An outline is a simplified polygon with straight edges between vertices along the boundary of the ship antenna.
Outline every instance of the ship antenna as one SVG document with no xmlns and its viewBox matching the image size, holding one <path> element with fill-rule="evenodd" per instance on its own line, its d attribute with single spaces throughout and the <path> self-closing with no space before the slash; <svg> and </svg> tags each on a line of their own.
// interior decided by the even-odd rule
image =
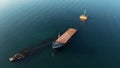
<svg viewBox="0 0 120 68">
<path fill-rule="evenodd" d="M 84 15 L 86 15 L 86 10 L 84 10 Z"/>
<path fill-rule="evenodd" d="M 60 32 L 58 32 L 58 39 L 60 36 Z"/>
</svg>

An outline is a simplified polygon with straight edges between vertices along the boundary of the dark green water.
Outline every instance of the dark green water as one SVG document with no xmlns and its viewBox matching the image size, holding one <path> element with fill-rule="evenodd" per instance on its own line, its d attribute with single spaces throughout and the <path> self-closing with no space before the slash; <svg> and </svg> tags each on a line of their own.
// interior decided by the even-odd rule
<svg viewBox="0 0 120 68">
<path fill-rule="evenodd" d="M 120 1 L 118 0 L 65 0 L 15 0 L 3 1 L 1 0 L 0 3 L 0 68 L 57 68 L 109 68 L 120 68 L 120 6 Z M 77 29 L 80 29 L 76 35 L 65 49 L 52 56 L 52 52 L 51 45 L 49 45 L 45 47 L 40 49 L 39 52 L 29 57 L 22 61 L 14 63 L 10 63 L 8 59 L 9 57 L 18 52 L 22 50 L 27 48 L 39 46 L 43 46 L 43 44 L 39 44 L 43 41 L 47 42 L 55 40 L 57 38 L 57 34 L 58 32 L 62 33 L 66 31 L 69 27 L 73 27 Z M 87 22 L 83 23 L 79 20 L 79 16 L 83 13 L 83 10 L 87 10 L 87 15 L 88 13 L 89 18 Z"/>
</svg>

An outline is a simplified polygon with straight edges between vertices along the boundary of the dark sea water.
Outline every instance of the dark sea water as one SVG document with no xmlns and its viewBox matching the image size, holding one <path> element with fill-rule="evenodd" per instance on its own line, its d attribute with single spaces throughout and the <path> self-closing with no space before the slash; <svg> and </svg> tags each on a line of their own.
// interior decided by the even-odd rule
<svg viewBox="0 0 120 68">
<path fill-rule="evenodd" d="M 120 1 L 118 0 L 0 0 L 0 68 L 120 68 Z M 57 37 L 58 32 L 63 33 L 70 27 L 72 27 L 78 29 L 78 31 L 76 35 L 72 38 L 68 46 L 69 47 L 64 48 L 63 50 L 56 53 L 52 56 L 53 52 L 51 48 L 51 43 L 46 46 L 40 49 L 38 52 L 31 56 L 19 62 L 12 63 L 7 59 L 16 53 L 24 49 L 34 47 L 40 46 L 44 46 L 47 42 L 52 43 Z M 83 12 L 85 10 L 86 10 L 89 17 L 88 21 L 84 22 L 79 21 L 79 17 Z M 41 42 L 46 42 L 44 43 Z"/>
</svg>

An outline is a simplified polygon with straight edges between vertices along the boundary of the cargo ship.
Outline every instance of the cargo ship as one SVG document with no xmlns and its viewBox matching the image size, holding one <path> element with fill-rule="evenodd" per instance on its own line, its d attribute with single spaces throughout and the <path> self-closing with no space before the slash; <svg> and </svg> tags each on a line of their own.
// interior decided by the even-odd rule
<svg viewBox="0 0 120 68">
<path fill-rule="evenodd" d="M 17 53 L 11 57 L 9 59 L 10 62 L 14 62 L 19 61 L 27 57 L 28 55 L 29 54 L 30 56 L 30 53 L 28 53 L 27 51 L 25 52 L 21 52 Z"/>
<path fill-rule="evenodd" d="M 60 36 L 60 35 L 58 35 L 59 37 L 58 36 L 57 40 L 55 40 L 52 44 L 52 48 L 54 49 L 58 49 L 63 47 L 67 45 L 64 44 L 66 44 L 77 31 L 77 30 L 73 28 L 69 28 L 67 31 Z"/>
<path fill-rule="evenodd" d="M 23 59 L 31 55 L 37 51 L 38 50 L 38 46 L 37 48 L 33 48 L 22 50 L 22 51 L 15 54 L 11 57 L 9 59 L 10 62 L 15 62 Z"/>
<path fill-rule="evenodd" d="M 14 62 L 22 60 L 27 57 L 33 54 L 39 50 L 39 48 L 43 47 L 45 46 L 40 46 L 33 48 L 25 49 L 15 54 L 11 57 L 9 59 L 10 62 Z"/>
<path fill-rule="evenodd" d="M 8 59 L 10 60 L 8 61 L 13 62 L 18 61 L 24 59 L 25 57 L 26 56 L 21 53 L 18 53 L 16 54 Z"/>
</svg>

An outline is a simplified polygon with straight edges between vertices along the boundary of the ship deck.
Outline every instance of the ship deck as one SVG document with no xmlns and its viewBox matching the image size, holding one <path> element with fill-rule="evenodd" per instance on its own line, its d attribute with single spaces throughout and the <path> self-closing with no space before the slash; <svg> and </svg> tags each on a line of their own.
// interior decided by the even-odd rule
<svg viewBox="0 0 120 68">
<path fill-rule="evenodd" d="M 77 30 L 73 28 L 69 28 L 66 32 L 59 37 L 55 42 L 63 44 L 67 43 L 67 42 L 77 31 Z"/>
</svg>

